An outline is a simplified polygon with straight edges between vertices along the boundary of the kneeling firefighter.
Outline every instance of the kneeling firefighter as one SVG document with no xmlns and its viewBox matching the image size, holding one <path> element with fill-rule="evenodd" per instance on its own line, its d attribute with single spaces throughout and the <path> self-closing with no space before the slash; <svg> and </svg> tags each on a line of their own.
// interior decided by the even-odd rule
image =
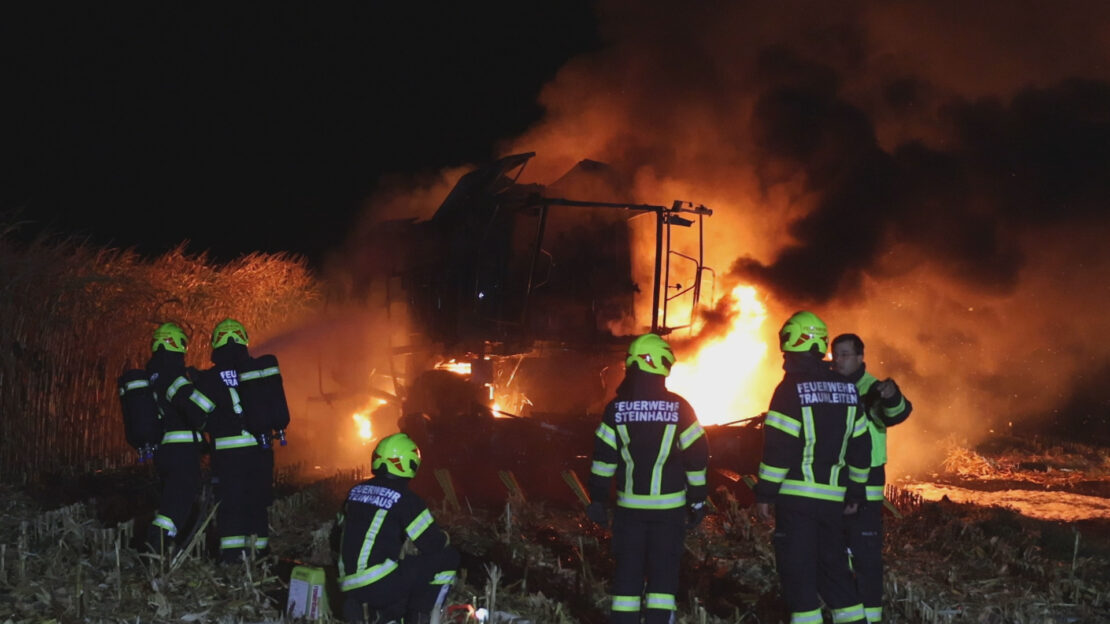
<svg viewBox="0 0 1110 624">
<path fill-rule="evenodd" d="M 355 485 L 349 492 L 337 522 L 339 557 L 338 561 L 339 585 L 344 595 L 344 617 L 348 622 L 369 623 L 402 622 L 406 624 L 430 623 L 432 613 L 440 610 L 454 581 L 459 563 L 459 552 L 449 545 L 449 537 L 435 522 L 424 500 L 408 488 L 421 462 L 420 452 L 416 444 L 403 432 L 383 438 L 374 450 L 372 461 L 373 478 Z M 406 540 L 411 540 L 420 553 L 401 557 L 401 552 Z"/>
<path fill-rule="evenodd" d="M 673 622 L 685 532 L 697 526 L 705 515 L 706 484 L 709 443 L 691 405 L 682 397 L 668 390 L 665 382 L 676 359 L 669 344 L 658 335 L 649 333 L 634 339 L 627 353 L 625 377 L 617 389 L 616 396 L 606 407 L 596 435 L 589 485 L 591 502 L 587 508 L 588 518 L 603 526 L 608 526 L 608 502 L 612 480 L 615 475 L 617 495 L 612 531 L 612 548 L 615 561 L 610 621 L 614 624 L 662 624 Z"/>
<path fill-rule="evenodd" d="M 245 328 L 238 321 L 229 318 L 219 323 L 213 331 L 211 360 L 214 366 L 201 373 L 197 380 L 198 387 L 215 402 L 216 408 L 209 420 L 207 431 L 211 438 L 213 450 L 211 460 L 214 476 L 216 497 L 219 502 L 216 523 L 220 539 L 220 560 L 229 563 L 239 561 L 247 550 L 264 550 L 268 545 L 268 509 L 272 496 L 272 452 L 262 448 L 257 438 L 249 431 L 248 420 L 259 420 L 251 413 L 266 410 L 266 404 L 244 388 L 243 377 L 260 368 L 248 351 L 249 342 Z"/>
</svg>

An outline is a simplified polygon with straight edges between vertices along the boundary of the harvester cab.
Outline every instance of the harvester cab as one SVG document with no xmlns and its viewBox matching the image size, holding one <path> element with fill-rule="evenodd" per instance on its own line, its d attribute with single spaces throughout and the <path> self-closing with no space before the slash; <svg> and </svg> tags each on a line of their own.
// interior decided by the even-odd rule
<svg viewBox="0 0 1110 624">
<path fill-rule="evenodd" d="M 390 371 L 401 406 L 400 428 L 414 437 L 434 463 L 450 466 L 479 455 L 484 465 L 512 471 L 534 487 L 546 478 L 528 472 L 557 475 L 590 452 L 598 415 L 619 381 L 629 337 L 649 330 L 664 336 L 691 323 L 702 294 L 714 287 L 715 273 L 704 264 L 703 224 L 711 209 L 680 200 L 667 205 L 628 203 L 630 179 L 605 164 L 585 159 L 549 186 L 518 182 L 533 153 L 510 155 L 463 175 L 430 219 L 384 222 L 363 246 L 374 254 L 361 277 L 367 290 L 377 289 L 388 309 L 402 309 L 409 324 L 401 334 L 390 336 Z M 546 458 L 543 466 L 532 466 L 539 455 Z"/>
<path fill-rule="evenodd" d="M 614 199 L 627 184 L 608 165 L 584 160 L 550 186 L 517 183 L 533 152 L 506 157 L 462 176 L 430 220 L 413 224 L 424 245 L 407 245 L 406 262 L 399 268 L 414 321 L 430 341 L 443 344 L 448 352 L 514 354 L 529 352 L 537 342 L 588 348 L 613 337 L 613 327 L 630 324 L 635 317 L 634 303 L 645 279 L 637 279 L 632 238 L 638 230 L 629 223 L 647 217 L 653 260 L 650 267 L 651 316 L 646 328 L 664 334 L 676 328 L 667 326 L 668 310 L 684 302 L 692 311 L 700 299 L 704 275 L 713 273 L 702 261 L 702 220 L 713 211 L 681 200 L 667 206 L 626 203 Z M 695 228 L 698 241 L 695 255 L 671 249 L 673 227 Z M 673 261 L 688 264 L 686 285 L 668 289 Z M 564 196 L 580 193 L 603 196 L 601 200 L 587 201 Z"/>
</svg>

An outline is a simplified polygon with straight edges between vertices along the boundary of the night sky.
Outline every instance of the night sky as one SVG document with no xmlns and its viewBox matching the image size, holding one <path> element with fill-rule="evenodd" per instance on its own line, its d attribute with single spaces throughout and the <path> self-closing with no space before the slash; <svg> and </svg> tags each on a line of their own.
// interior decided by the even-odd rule
<svg viewBox="0 0 1110 624">
<path fill-rule="evenodd" d="M 87 232 L 95 241 L 157 253 L 186 240 L 221 259 L 252 251 L 305 253 L 314 259 L 359 248 L 358 235 L 380 218 L 406 216 L 440 202 L 463 170 L 502 155 L 535 151 L 522 182 L 551 183 L 584 158 L 609 163 L 623 174 L 630 201 L 668 205 L 677 198 L 713 208 L 706 258 L 719 277 L 718 296 L 737 283 L 756 286 L 775 319 L 803 307 L 819 312 L 834 329 L 861 332 L 875 365 L 905 382 L 918 409 L 945 430 L 1005 422 L 1027 414 L 1070 417 L 1067 427 L 1110 426 L 1105 374 L 1110 368 L 1110 157 L 1110 2 L 1029 0 L 667 2 L 607 0 L 597 2 L 313 5 L 203 8 L 108 5 L 9 9 L 0 18 L 4 51 L 3 209 L 65 232 Z"/>
<path fill-rule="evenodd" d="M 384 176 L 436 170 L 496 158 L 494 143 L 522 132 L 541 117 L 537 92 L 571 56 L 599 46 L 594 17 L 586 2 L 498 2 L 425 4 L 392 2 L 171 5 L 144 3 L 66 3 L 3 9 L 4 60 L 3 182 L 0 186 L 0 210 L 25 222 L 18 233 L 25 237 L 46 230 L 86 237 L 94 244 L 136 248 L 154 255 L 189 239 L 191 252 L 207 251 L 218 260 L 253 251 L 292 251 L 318 261 L 323 251 L 340 243 L 361 205 Z"/>
</svg>

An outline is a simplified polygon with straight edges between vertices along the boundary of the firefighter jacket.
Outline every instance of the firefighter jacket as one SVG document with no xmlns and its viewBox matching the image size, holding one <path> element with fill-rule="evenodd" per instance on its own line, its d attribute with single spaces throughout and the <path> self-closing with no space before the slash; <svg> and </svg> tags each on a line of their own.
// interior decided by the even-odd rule
<svg viewBox="0 0 1110 624">
<path fill-rule="evenodd" d="M 595 445 L 589 485 L 592 501 L 608 501 L 611 479 L 616 478 L 617 505 L 624 508 L 652 510 L 673 509 L 704 501 L 707 495 L 706 477 L 709 449 L 707 438 L 690 404 L 682 397 L 666 389 L 665 377 L 644 372 L 634 367 L 628 369 L 615 398 L 606 406 L 602 420 L 595 433 Z"/>
<path fill-rule="evenodd" d="M 883 500 L 885 481 L 885 465 L 887 461 L 887 446 L 886 429 L 905 421 L 912 411 L 912 403 L 905 398 L 898 387 L 892 397 L 884 399 L 874 385 L 878 380 L 867 371 L 864 363 L 857 372 L 847 377 L 856 385 L 868 418 L 868 429 L 871 441 L 871 469 L 867 487 L 867 500 Z"/>
<path fill-rule="evenodd" d="M 184 354 L 161 349 L 153 353 L 146 367 L 157 404 L 163 427 L 162 445 L 180 443 L 194 443 L 203 441 L 200 432 L 205 428 L 208 416 L 214 409 L 214 403 L 210 398 L 194 386 L 184 362 Z"/>
<path fill-rule="evenodd" d="M 870 463 L 870 438 L 867 434 L 867 421 L 860 404 L 856 386 L 844 377 L 829 369 L 826 362 L 811 353 L 784 353 L 784 378 L 774 391 L 764 425 L 764 446 L 755 493 L 759 502 L 774 502 L 775 496 L 791 496 L 831 501 L 863 502 Z"/>
<path fill-rule="evenodd" d="M 449 543 L 448 535 L 436 524 L 428 507 L 420 497 L 409 489 L 409 479 L 389 475 L 376 477 L 353 486 L 338 517 L 337 527 L 340 531 L 338 568 L 340 589 L 344 592 L 371 585 L 385 578 L 398 568 L 402 547 L 409 538 L 422 554 L 433 553 L 444 549 Z"/>
<path fill-rule="evenodd" d="M 848 377 L 856 386 L 868 416 L 868 422 L 872 445 L 872 467 L 887 464 L 886 437 L 886 429 L 905 421 L 912 411 L 912 403 L 905 399 L 900 389 L 896 387 L 895 395 L 886 399 L 882 398 L 878 390 L 872 386 L 878 381 L 874 376 L 867 372 L 865 363 L 856 373 Z"/>
<path fill-rule="evenodd" d="M 246 429 L 245 412 L 252 407 L 245 403 L 241 388 L 239 371 L 247 368 L 251 360 L 245 346 L 230 342 L 213 350 L 212 359 L 214 367 L 202 372 L 197 379 L 197 386 L 214 401 L 216 408 L 210 418 L 206 429 L 212 439 L 213 447 L 216 451 L 244 447 L 257 446 L 257 440 Z"/>
</svg>

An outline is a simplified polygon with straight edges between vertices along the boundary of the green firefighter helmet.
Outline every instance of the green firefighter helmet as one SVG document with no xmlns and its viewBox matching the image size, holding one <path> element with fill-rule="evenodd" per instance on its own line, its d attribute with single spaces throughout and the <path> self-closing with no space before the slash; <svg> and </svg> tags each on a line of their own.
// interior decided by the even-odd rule
<svg viewBox="0 0 1110 624">
<path fill-rule="evenodd" d="M 671 369 L 676 359 L 670 346 L 664 339 L 653 333 L 647 333 L 638 337 L 630 344 L 626 360 L 626 367 L 631 367 L 634 363 L 644 372 L 665 376 L 669 376 Z"/>
<path fill-rule="evenodd" d="M 382 439 L 374 449 L 372 463 L 372 471 L 376 474 L 381 474 L 382 470 L 396 476 L 406 478 L 413 478 L 421 462 L 421 453 L 414 441 L 406 433 L 396 433 Z"/>
<path fill-rule="evenodd" d="M 152 352 L 156 352 L 160 346 L 168 351 L 185 353 L 187 349 L 187 338 L 185 333 L 180 326 L 170 321 L 159 326 L 153 333 L 153 341 L 151 347 Z"/>
<path fill-rule="evenodd" d="M 235 342 L 244 346 L 249 345 L 247 333 L 243 325 L 235 319 L 227 318 L 219 323 L 214 329 L 212 335 L 212 347 L 217 348 L 226 344 L 230 341 Z"/>
<path fill-rule="evenodd" d="M 822 355 L 827 352 L 828 345 L 827 340 L 828 332 L 826 324 L 814 313 L 807 311 L 799 311 L 792 315 L 784 324 L 779 333 L 781 350 L 785 352 L 809 352 L 816 347 Z"/>
</svg>

